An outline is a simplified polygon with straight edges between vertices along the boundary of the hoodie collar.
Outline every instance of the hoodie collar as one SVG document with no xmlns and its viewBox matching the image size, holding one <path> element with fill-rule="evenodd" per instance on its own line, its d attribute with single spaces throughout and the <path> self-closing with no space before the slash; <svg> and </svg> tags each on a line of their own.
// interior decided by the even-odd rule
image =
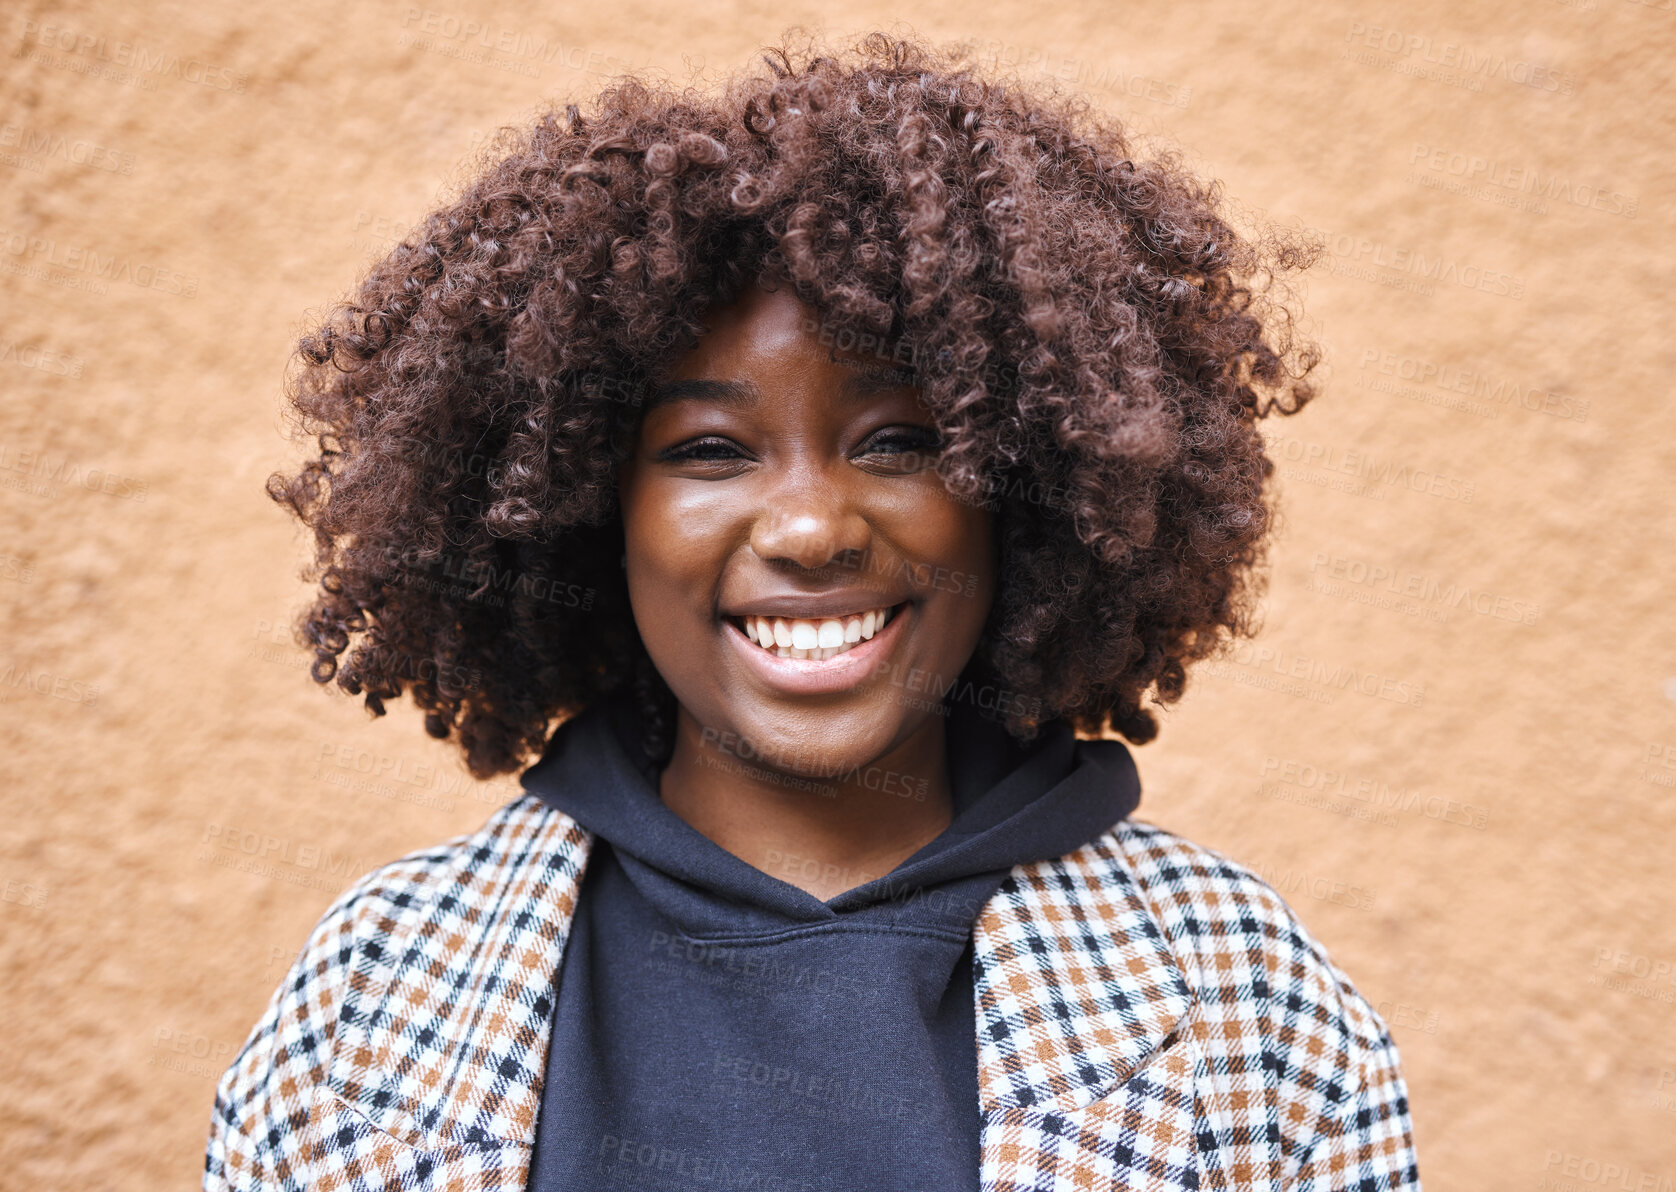
<svg viewBox="0 0 1676 1192">
<path fill-rule="evenodd" d="M 558 729 L 540 761 L 523 775 L 524 787 L 610 845 L 646 881 L 654 881 L 682 907 L 689 901 L 685 891 L 703 891 L 726 902 L 734 928 L 749 922 L 763 930 L 829 922 L 881 902 L 899 902 L 916 891 L 988 873 L 997 880 L 1015 865 L 1061 856 L 1093 839 L 1135 809 L 1140 781 L 1126 750 L 1116 742 L 1078 742 L 1066 721 L 1050 721 L 1031 742 L 1017 742 L 1002 725 L 968 705 L 950 703 L 945 731 L 954 819 L 940 835 L 886 873 L 823 901 L 731 854 L 685 822 L 661 800 L 657 771 L 639 747 L 637 710 L 618 698 L 587 710 Z M 659 906 L 674 922 L 685 922 L 678 905 Z M 689 928 L 702 934 L 709 928 L 699 918 Z M 965 932 L 977 905 L 972 907 L 958 929 Z"/>
</svg>

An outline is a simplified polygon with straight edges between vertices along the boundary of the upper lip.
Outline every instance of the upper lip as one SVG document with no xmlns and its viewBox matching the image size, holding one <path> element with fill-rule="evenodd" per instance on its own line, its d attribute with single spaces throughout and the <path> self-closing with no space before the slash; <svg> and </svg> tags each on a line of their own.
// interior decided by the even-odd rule
<svg viewBox="0 0 1676 1192">
<path fill-rule="evenodd" d="M 869 611 L 892 607 L 907 598 L 870 589 L 851 588 L 820 593 L 781 593 L 766 595 L 737 603 L 721 610 L 724 617 L 758 616 L 791 619 L 836 619 L 861 615 Z"/>
</svg>

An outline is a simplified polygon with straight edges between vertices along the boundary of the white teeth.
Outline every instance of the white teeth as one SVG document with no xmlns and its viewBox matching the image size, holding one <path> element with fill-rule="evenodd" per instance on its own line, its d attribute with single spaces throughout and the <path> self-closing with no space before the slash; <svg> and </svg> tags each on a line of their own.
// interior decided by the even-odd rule
<svg viewBox="0 0 1676 1192">
<path fill-rule="evenodd" d="M 889 621 L 890 609 L 876 609 L 857 616 L 815 619 L 795 618 L 775 618 L 747 615 L 742 618 L 747 638 L 779 657 L 803 658 L 823 661 L 846 651 L 862 641 L 870 640 Z"/>
</svg>

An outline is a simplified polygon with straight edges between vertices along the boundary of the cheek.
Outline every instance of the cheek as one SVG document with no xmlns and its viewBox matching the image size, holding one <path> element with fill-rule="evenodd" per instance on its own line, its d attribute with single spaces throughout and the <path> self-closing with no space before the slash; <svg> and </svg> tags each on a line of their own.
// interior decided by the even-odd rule
<svg viewBox="0 0 1676 1192">
<path fill-rule="evenodd" d="M 648 479 L 619 487 L 624 534 L 625 576 L 634 624 L 655 666 L 671 685 L 684 691 L 714 676 L 719 643 L 715 613 L 722 578 L 740 531 L 740 502 L 718 488 Z"/>
<path fill-rule="evenodd" d="M 944 608 L 942 619 L 949 636 L 974 643 L 988 615 L 996 589 L 997 548 L 993 515 L 987 510 L 957 501 L 940 491 L 934 503 L 926 503 L 912 520 L 912 536 L 905 544 L 910 556 L 935 570 L 921 577 L 931 589 L 931 597 Z"/>
<path fill-rule="evenodd" d="M 647 595 L 662 599 L 677 600 L 682 606 L 691 605 L 711 589 L 704 553 L 693 537 L 685 535 L 661 521 L 646 524 L 637 531 L 630 530 L 625 534 L 626 550 L 626 568 L 631 587 L 644 589 Z"/>
<path fill-rule="evenodd" d="M 961 544 L 960 553 L 967 574 L 975 579 L 979 588 L 984 591 L 993 592 L 997 577 L 998 546 L 997 529 L 993 514 L 984 509 L 962 505 L 958 517 L 958 540 Z"/>
<path fill-rule="evenodd" d="M 693 683 L 707 668 L 703 650 L 710 639 L 708 609 L 704 602 L 705 586 L 694 573 L 680 536 L 669 532 L 669 523 L 643 506 L 636 514 L 624 508 L 625 578 L 633 626 L 656 671 L 672 689 L 690 694 Z"/>
<path fill-rule="evenodd" d="M 620 491 L 623 526 L 626 579 L 641 637 L 649 642 L 664 635 L 660 630 L 688 621 L 710 586 L 704 581 L 703 535 L 698 532 L 697 519 L 686 516 L 674 494 L 662 491 L 656 484 L 625 484 Z"/>
</svg>

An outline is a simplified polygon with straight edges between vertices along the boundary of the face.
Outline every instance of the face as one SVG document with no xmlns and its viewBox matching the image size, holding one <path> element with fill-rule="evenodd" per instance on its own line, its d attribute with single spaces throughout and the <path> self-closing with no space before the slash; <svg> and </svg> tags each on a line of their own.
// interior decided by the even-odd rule
<svg viewBox="0 0 1676 1192">
<path fill-rule="evenodd" d="M 697 345 L 676 359 L 647 408 L 634 450 L 618 474 L 629 593 L 636 623 L 652 660 L 682 706 L 683 737 L 693 728 L 735 733 L 749 743 L 761 766 L 787 756 L 823 767 L 871 764 L 942 720 L 935 706 L 971 658 L 993 600 L 996 567 L 991 513 L 950 496 L 934 468 L 938 433 L 915 388 L 882 361 L 835 352 L 818 334 L 819 312 L 801 303 L 786 284 L 774 292 L 753 285 L 733 304 L 712 311 Z"/>
</svg>

